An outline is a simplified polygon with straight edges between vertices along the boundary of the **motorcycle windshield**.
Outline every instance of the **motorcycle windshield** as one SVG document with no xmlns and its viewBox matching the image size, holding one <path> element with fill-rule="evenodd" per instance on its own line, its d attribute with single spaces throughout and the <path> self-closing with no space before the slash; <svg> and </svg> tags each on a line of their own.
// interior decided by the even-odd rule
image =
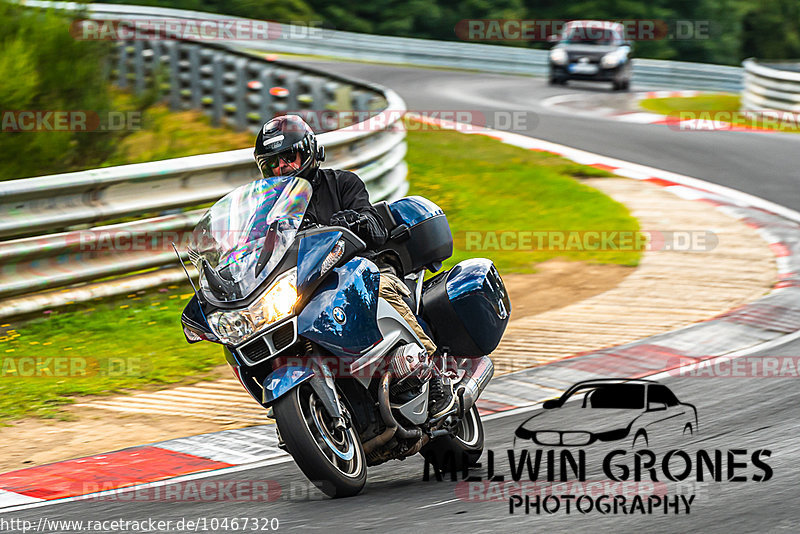
<svg viewBox="0 0 800 534">
<path fill-rule="evenodd" d="M 199 272 L 201 290 L 210 301 L 229 302 L 246 298 L 272 272 L 293 242 L 311 198 L 312 186 L 307 180 L 297 177 L 279 177 L 260 179 L 237 188 L 221 199 L 208 210 L 193 231 L 189 243 L 189 257 Z"/>
</svg>

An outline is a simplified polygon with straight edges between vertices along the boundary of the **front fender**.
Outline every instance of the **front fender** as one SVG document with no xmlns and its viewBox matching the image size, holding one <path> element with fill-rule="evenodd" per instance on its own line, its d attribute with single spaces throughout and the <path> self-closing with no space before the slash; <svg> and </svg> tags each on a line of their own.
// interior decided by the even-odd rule
<svg viewBox="0 0 800 534">
<path fill-rule="evenodd" d="M 270 405 L 276 400 L 304 382 L 310 379 L 314 376 L 314 372 L 310 367 L 300 366 L 285 366 L 277 369 L 268 375 L 263 382 L 262 404 L 266 406 Z"/>
<path fill-rule="evenodd" d="M 262 405 L 269 406 L 281 397 L 306 381 L 311 385 L 325 409 L 332 418 L 337 419 L 342 418 L 342 413 L 335 388 L 333 374 L 328 366 L 322 361 L 315 357 L 309 357 L 307 365 L 288 365 L 280 367 L 268 375 L 263 382 Z"/>
</svg>

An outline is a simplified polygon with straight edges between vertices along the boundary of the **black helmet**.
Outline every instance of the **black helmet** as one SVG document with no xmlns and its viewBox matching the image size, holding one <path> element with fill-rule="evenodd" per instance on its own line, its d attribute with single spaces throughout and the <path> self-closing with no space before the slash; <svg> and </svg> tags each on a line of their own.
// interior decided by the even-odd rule
<svg viewBox="0 0 800 534">
<path fill-rule="evenodd" d="M 300 166 L 287 176 L 298 176 L 311 180 L 324 159 L 324 147 L 318 146 L 315 135 L 309 126 L 297 115 L 284 115 L 275 118 L 264 124 L 256 139 L 254 155 L 256 162 L 264 177 L 277 176 L 281 159 L 286 163 L 295 162 L 300 155 Z"/>
</svg>

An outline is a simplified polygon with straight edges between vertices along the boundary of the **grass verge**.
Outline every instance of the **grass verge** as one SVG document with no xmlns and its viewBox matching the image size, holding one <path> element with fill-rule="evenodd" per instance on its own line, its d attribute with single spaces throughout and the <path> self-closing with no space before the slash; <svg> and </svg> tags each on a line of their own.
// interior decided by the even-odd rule
<svg viewBox="0 0 800 534">
<path fill-rule="evenodd" d="M 740 106 L 740 97 L 737 95 L 721 94 L 704 94 L 690 97 L 681 97 L 653 98 L 641 100 L 640 105 L 645 109 L 657 113 L 667 115 L 677 115 L 681 112 L 686 110 L 715 112 L 720 111 L 738 111 Z"/>
<path fill-rule="evenodd" d="M 739 127 L 790 132 L 800 132 L 800 123 L 794 114 L 786 112 L 776 112 L 767 110 L 750 114 L 740 113 L 740 106 L 741 100 L 739 95 L 719 94 L 704 94 L 691 97 L 678 97 L 645 99 L 640 102 L 640 106 L 649 111 L 673 117 L 677 120 L 698 119 L 698 123 L 693 129 L 702 130 L 719 129 L 715 123 L 724 123 Z"/>
<path fill-rule="evenodd" d="M 21 323 L 0 324 L 0 423 L 29 416 L 66 417 L 59 407 L 72 403 L 80 396 L 117 393 L 129 388 L 157 387 L 183 381 L 196 381 L 223 361 L 220 347 L 208 343 L 186 344 L 179 323 L 180 312 L 192 293 L 187 284 L 143 291 L 118 298 L 80 304 Z M 576 164 L 554 155 L 516 148 L 482 136 L 469 136 L 448 130 L 409 131 L 408 138 L 411 193 L 431 198 L 445 210 L 456 237 L 456 252 L 449 265 L 473 256 L 491 257 L 502 271 L 532 272 L 536 263 L 557 256 L 582 261 L 636 265 L 639 251 L 545 250 L 466 250 L 463 232 L 508 231 L 514 232 L 582 230 L 609 231 L 637 231 L 639 225 L 623 206 L 573 178 L 588 176 L 608 176 L 607 172 Z M 158 153 L 159 135 L 152 133 L 152 148 L 138 147 L 131 157 L 151 158 Z M 177 118 L 164 116 L 165 125 L 186 124 Z M 220 137 L 219 150 L 235 148 L 224 144 L 232 141 Z M 176 131 L 166 126 L 160 132 L 171 137 Z"/>
<path fill-rule="evenodd" d="M 445 265 L 452 265 L 470 257 L 490 257 L 502 272 L 533 272 L 537 263 L 559 256 L 571 260 L 634 266 L 638 264 L 641 252 L 618 246 L 599 251 L 572 245 L 568 247 L 570 236 L 585 236 L 584 232 L 638 232 L 638 224 L 625 207 L 597 190 L 579 182 L 574 178 L 610 176 L 609 172 L 574 163 L 554 154 L 522 149 L 479 135 L 469 135 L 447 130 L 428 129 L 409 132 L 407 161 L 409 165 L 410 194 L 420 195 L 435 201 L 446 213 L 454 235 L 454 255 Z M 541 232 L 547 232 L 542 238 L 542 247 L 537 246 Z M 563 247 L 559 243 L 558 238 L 563 238 Z"/>
</svg>

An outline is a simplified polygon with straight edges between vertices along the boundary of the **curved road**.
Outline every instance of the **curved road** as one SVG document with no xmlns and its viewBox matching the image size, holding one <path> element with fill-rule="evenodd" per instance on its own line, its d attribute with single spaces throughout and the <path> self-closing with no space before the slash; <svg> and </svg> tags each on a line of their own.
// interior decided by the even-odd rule
<svg viewBox="0 0 800 534">
<path fill-rule="evenodd" d="M 615 515 L 564 513 L 510 515 L 508 501 L 469 502 L 459 499 L 454 482 L 422 482 L 423 465 L 420 457 L 372 468 L 364 494 L 347 500 L 321 500 L 315 491 L 308 492 L 304 477 L 291 461 L 216 477 L 220 480 L 274 480 L 284 488 L 280 499 L 267 503 L 72 502 L 0 515 L 38 522 L 40 517 L 82 520 L 90 519 L 173 520 L 218 517 L 278 517 L 281 531 L 338 532 L 357 530 L 411 532 L 436 529 L 461 532 L 528 531 L 543 529 L 601 532 L 607 531 L 632 532 L 643 530 L 721 532 L 796 531 L 796 494 L 800 479 L 796 466 L 800 461 L 800 389 L 796 378 L 707 378 L 670 376 L 662 379 L 682 401 L 697 405 L 701 433 L 678 445 L 690 450 L 747 450 L 736 459 L 748 463 L 735 471 L 748 479 L 743 482 L 729 482 L 724 468 L 719 482 L 705 482 L 679 488 L 695 495 L 690 514 Z M 377 82 L 397 90 L 413 111 L 468 110 L 493 116 L 494 112 L 525 111 L 536 117 L 535 126 L 516 131 L 530 136 L 711 181 L 759 196 L 790 208 L 800 209 L 800 189 L 797 172 L 800 135 L 723 132 L 676 132 L 664 126 L 640 125 L 565 115 L 539 106 L 540 100 L 557 94 L 582 93 L 588 97 L 608 91 L 591 85 L 549 88 L 542 79 L 434 70 L 313 61 L 342 74 Z M 496 417 L 486 421 L 487 447 L 496 452 L 497 473 L 509 474 L 505 451 L 513 447 L 513 431 L 530 413 Z M 772 456 L 766 460 L 774 474 L 768 482 L 757 482 L 751 478 L 760 472 L 748 458 L 757 449 L 770 449 Z M 800 341 L 784 340 L 750 357 L 800 355 Z M 587 480 L 603 479 L 597 463 L 587 460 Z M 680 489 L 669 485 L 670 493 Z"/>
</svg>

